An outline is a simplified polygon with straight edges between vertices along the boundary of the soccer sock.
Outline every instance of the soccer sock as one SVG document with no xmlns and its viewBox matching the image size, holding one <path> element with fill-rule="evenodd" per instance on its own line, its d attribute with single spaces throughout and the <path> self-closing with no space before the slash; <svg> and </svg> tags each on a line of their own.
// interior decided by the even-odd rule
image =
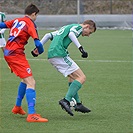
<svg viewBox="0 0 133 133">
<path fill-rule="evenodd" d="M 34 106 L 35 108 L 36 96 L 36 91 L 35 90 L 31 88 L 27 88 L 26 91 L 26 97 L 28 105 L 28 114 L 34 114 L 36 112 Z"/>
<path fill-rule="evenodd" d="M 69 88 L 72 82 L 68 82 Z"/>
<path fill-rule="evenodd" d="M 78 92 L 74 95 L 74 99 L 75 99 L 77 103 L 81 103 L 81 102 L 79 98 Z"/>
<path fill-rule="evenodd" d="M 76 101 L 77 103 L 81 103 L 80 99 L 79 98 L 78 91 L 73 97 Z M 67 83 L 70 85 L 68 86 L 70 86 L 72 82 Z"/>
<path fill-rule="evenodd" d="M 25 83 L 21 82 L 20 83 L 20 84 L 18 88 L 18 93 L 16 101 L 16 106 L 21 106 L 22 100 L 23 99 L 25 94 L 26 88 L 27 85 Z"/>
<path fill-rule="evenodd" d="M 69 87 L 67 94 L 66 93 L 65 99 L 69 101 L 70 102 L 73 96 L 74 97 L 78 91 L 81 87 L 82 85 L 79 81 L 75 80 L 74 80 Z"/>
</svg>

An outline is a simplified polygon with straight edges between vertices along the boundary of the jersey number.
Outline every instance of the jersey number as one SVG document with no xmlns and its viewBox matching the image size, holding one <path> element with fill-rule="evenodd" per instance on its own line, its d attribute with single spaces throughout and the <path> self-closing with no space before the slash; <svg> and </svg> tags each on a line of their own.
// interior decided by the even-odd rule
<svg viewBox="0 0 133 133">
<path fill-rule="evenodd" d="M 67 26 L 64 26 L 58 31 L 57 35 L 61 35 L 64 31 L 66 27 Z"/>
<path fill-rule="evenodd" d="M 26 24 L 24 21 L 20 21 L 20 23 L 17 18 L 14 22 L 14 26 L 11 28 L 10 35 L 11 36 L 17 37 L 21 30 Z"/>
</svg>

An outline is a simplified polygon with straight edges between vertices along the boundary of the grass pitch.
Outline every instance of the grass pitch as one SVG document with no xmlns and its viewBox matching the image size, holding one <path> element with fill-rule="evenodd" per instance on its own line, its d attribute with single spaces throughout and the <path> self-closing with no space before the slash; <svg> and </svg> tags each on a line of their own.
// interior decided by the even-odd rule
<svg viewBox="0 0 133 133">
<path fill-rule="evenodd" d="M 49 40 L 45 46 L 45 52 L 37 58 L 33 58 L 29 52 L 35 47 L 32 39 L 30 39 L 25 51 L 32 68 L 34 77 L 36 81 L 37 100 L 36 109 L 37 113 L 39 113 L 44 117 L 49 119 L 49 123 L 26 123 L 26 116 L 21 116 L 12 114 L 11 110 L 15 103 L 17 92 L 17 88 L 19 84 L 20 79 L 13 74 L 11 74 L 3 58 L 2 52 L 0 51 L 0 118 L 0 133 L 133 133 L 133 121 L 132 112 L 133 114 L 132 104 L 133 100 L 132 95 L 133 95 L 132 90 L 132 62 L 133 64 L 132 55 L 132 32 L 129 30 L 98 30 L 98 31 L 88 38 L 89 37 L 80 37 L 79 39 L 80 43 L 84 46 L 85 50 L 89 52 L 90 57 L 86 59 L 81 58 L 81 54 L 80 53 L 74 44 L 70 44 L 69 50 L 71 58 L 79 65 L 87 77 L 87 79 L 81 90 L 79 92 L 80 97 L 84 105 L 90 108 L 93 112 L 86 114 L 75 112 L 73 117 L 69 116 L 65 111 L 64 112 L 58 104 L 58 101 L 63 98 L 67 91 L 68 87 L 67 78 L 64 77 L 59 73 L 51 66 L 47 60 L 47 50 L 50 42 Z M 43 30 L 39 30 L 40 39 L 48 31 Z M 27 104 L 25 98 L 24 99 L 22 107 L 27 111 Z"/>
</svg>

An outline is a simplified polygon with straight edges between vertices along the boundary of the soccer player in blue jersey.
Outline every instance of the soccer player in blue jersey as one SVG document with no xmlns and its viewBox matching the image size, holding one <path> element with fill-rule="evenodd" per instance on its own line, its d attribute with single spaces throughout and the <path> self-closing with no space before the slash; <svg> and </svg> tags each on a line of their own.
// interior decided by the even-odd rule
<svg viewBox="0 0 133 133">
<path fill-rule="evenodd" d="M 19 77 L 21 80 L 18 88 L 18 92 L 16 100 L 16 104 L 14 106 L 12 110 L 12 113 L 17 114 L 24 115 L 27 113 L 23 110 L 22 106 L 22 102 L 25 95 L 26 95 L 26 99 L 28 107 L 28 115 L 26 119 L 27 122 L 48 122 L 48 119 L 41 117 L 41 115 L 36 113 L 35 107 L 36 103 L 36 94 L 35 85 L 36 83 L 34 78 L 32 72 L 30 65 L 27 59 L 24 51 L 25 49 L 25 47 L 29 38 L 32 37 L 34 40 L 35 45 L 38 50 L 40 54 L 43 53 L 44 50 L 39 38 L 34 21 L 35 21 L 39 12 L 39 10 L 36 5 L 32 4 L 29 4 L 25 9 L 25 16 L 20 18 L 15 18 L 15 19 L 0 23 L 0 28 L 8 28 L 10 29 L 9 36 L 8 40 L 4 49 L 4 57 L 9 66 L 15 75 Z"/>
</svg>

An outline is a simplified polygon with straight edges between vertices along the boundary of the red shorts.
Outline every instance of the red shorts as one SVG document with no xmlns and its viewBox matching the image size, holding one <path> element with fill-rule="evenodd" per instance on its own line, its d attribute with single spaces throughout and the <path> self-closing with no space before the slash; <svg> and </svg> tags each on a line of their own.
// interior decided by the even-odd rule
<svg viewBox="0 0 133 133">
<path fill-rule="evenodd" d="M 18 55 L 16 56 L 4 56 L 4 57 L 12 71 L 18 76 L 23 79 L 24 78 L 31 76 L 32 76 L 32 71 L 28 62 L 26 59 L 25 55 Z"/>
</svg>

